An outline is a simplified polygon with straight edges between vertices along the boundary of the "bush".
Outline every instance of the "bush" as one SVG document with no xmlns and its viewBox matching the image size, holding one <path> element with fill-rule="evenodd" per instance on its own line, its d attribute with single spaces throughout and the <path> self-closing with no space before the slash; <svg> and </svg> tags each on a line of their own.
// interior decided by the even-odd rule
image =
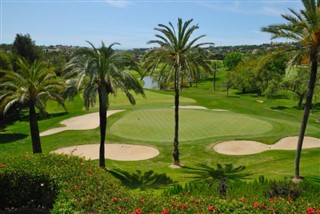
<svg viewBox="0 0 320 214">
<path fill-rule="evenodd" d="M 183 186 L 176 184 L 162 194 L 144 191 L 131 191 L 122 185 L 111 173 L 98 167 L 95 162 L 86 161 L 80 158 L 64 155 L 48 154 L 50 155 L 27 155 L 23 157 L 12 157 L 8 158 L 0 157 L 0 185 L 1 190 L 0 199 L 0 213 L 10 211 L 9 213 L 48 213 L 136 213 L 152 213 L 156 214 L 175 213 L 242 213 L 312 213 L 320 212 L 319 184 L 307 180 L 295 186 L 288 181 L 275 182 L 267 180 L 262 177 L 252 182 L 224 180 L 209 180 L 205 182 L 193 182 Z M 290 193 L 292 189 L 299 190 L 299 194 L 294 201 L 290 194 L 282 194 L 270 195 L 270 192 Z"/>
<path fill-rule="evenodd" d="M 29 208 L 34 208 L 51 209 L 54 201 L 55 201 L 58 191 L 57 185 L 54 180 L 51 180 L 49 176 L 40 172 L 28 172 L 25 170 L 18 170 L 10 171 L 6 170 L 6 171 L 0 174 L 0 187 L 1 191 L 0 200 L 0 209 L 5 210 L 16 208 L 28 207 Z"/>
</svg>

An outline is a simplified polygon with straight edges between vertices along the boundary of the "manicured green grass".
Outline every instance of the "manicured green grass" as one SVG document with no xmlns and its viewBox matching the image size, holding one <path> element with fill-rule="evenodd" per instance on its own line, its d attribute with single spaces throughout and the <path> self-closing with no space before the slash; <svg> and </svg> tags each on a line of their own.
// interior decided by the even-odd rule
<svg viewBox="0 0 320 214">
<path fill-rule="evenodd" d="M 207 138 L 233 136 L 252 135 L 261 134 L 271 130 L 273 126 L 269 123 L 246 115 L 229 112 L 216 111 L 212 110 L 200 110 L 180 109 L 180 116 L 179 121 L 180 125 L 179 130 L 180 141 L 193 141 Z M 113 135 L 124 138 L 140 141 L 146 141 L 160 143 L 171 143 L 174 132 L 174 113 L 173 109 L 150 109 L 146 110 L 140 110 L 128 112 L 111 126 L 110 131 Z"/>
</svg>

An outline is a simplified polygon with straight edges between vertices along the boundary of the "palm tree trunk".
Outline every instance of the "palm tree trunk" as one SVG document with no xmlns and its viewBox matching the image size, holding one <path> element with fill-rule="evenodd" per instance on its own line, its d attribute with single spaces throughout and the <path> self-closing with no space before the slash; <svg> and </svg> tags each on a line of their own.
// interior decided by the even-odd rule
<svg viewBox="0 0 320 214">
<path fill-rule="evenodd" d="M 29 107 L 29 123 L 31 136 L 32 142 L 33 154 L 40 153 L 42 153 L 42 151 L 40 139 L 38 123 L 37 121 L 35 107 L 33 102 L 31 100 Z"/>
<path fill-rule="evenodd" d="M 175 96 L 175 127 L 174 134 L 173 153 L 174 165 L 180 165 L 179 154 L 179 69 L 176 69 L 175 74 L 174 80 Z"/>
<path fill-rule="evenodd" d="M 105 139 L 106 135 L 107 117 L 107 101 L 108 97 L 106 89 L 106 86 L 102 84 L 99 88 L 99 109 L 100 129 L 100 139 L 99 158 L 99 165 L 101 168 L 105 168 Z"/>
<path fill-rule="evenodd" d="M 306 103 L 305 105 L 304 112 L 301 124 L 299 137 L 297 145 L 297 148 L 295 160 L 295 176 L 293 176 L 297 179 L 300 179 L 300 171 L 299 173 L 300 165 L 300 161 L 301 153 L 304 137 L 309 115 L 312 105 L 313 91 L 314 93 L 315 84 L 317 76 L 317 70 L 318 64 L 317 57 L 318 53 L 317 50 L 312 50 L 310 54 L 310 58 L 311 62 L 312 63 L 310 73 L 311 71 L 310 77 L 306 99 Z"/>
<path fill-rule="evenodd" d="M 298 108 L 301 109 L 302 109 L 302 105 L 304 98 L 305 94 L 304 95 L 303 93 L 298 95 L 299 97 Z"/>
</svg>

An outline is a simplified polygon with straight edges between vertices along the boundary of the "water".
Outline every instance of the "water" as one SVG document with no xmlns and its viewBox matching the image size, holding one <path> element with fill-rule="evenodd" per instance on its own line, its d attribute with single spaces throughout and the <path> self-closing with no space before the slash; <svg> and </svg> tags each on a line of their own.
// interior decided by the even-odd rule
<svg viewBox="0 0 320 214">
<path fill-rule="evenodd" d="M 153 80 L 151 76 L 146 76 L 143 78 L 144 84 L 143 88 L 148 89 L 157 89 L 158 87 L 158 86 L 157 82 Z"/>
</svg>

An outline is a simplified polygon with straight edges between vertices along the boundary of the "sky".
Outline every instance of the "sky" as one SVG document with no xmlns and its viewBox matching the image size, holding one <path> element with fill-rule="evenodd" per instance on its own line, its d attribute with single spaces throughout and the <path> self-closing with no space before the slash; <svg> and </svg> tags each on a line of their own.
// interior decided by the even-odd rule
<svg viewBox="0 0 320 214">
<path fill-rule="evenodd" d="M 213 42 L 215 46 L 256 45 L 271 42 L 269 34 L 261 32 L 261 28 L 273 24 L 287 23 L 280 14 L 290 14 L 289 8 L 299 11 L 302 7 L 301 0 L 184 0 L 0 0 L 0 43 L 10 44 L 14 41 L 16 34 L 29 34 L 37 45 L 58 45 L 89 46 L 86 41 L 91 41 L 97 48 L 103 42 L 107 45 L 116 42 L 120 43 L 119 49 L 144 48 L 152 47 L 146 43 L 154 39 L 157 31 L 153 30 L 160 24 L 168 25 L 170 21 L 175 27 L 179 17 L 185 21 L 193 18 L 192 25 L 198 25 L 199 29 L 194 32 L 194 36 L 207 35 L 200 42 Z"/>
</svg>

